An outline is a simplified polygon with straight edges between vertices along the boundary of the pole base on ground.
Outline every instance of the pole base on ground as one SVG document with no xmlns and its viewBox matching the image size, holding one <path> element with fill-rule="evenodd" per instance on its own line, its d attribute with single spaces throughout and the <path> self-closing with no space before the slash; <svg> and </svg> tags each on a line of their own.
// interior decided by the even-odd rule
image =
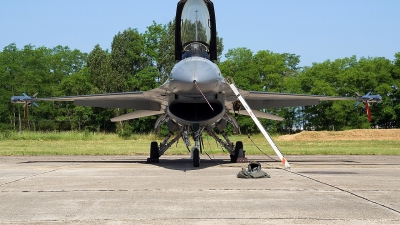
<svg viewBox="0 0 400 225">
<path fill-rule="evenodd" d="M 248 161 L 248 159 L 246 158 L 237 158 L 237 163 L 247 163 Z"/>
</svg>

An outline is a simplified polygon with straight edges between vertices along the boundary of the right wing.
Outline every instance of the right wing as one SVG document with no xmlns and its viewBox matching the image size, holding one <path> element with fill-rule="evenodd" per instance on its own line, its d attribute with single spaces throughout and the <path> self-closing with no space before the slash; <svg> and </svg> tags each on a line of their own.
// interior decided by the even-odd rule
<svg viewBox="0 0 400 225">
<path fill-rule="evenodd" d="M 116 122 L 155 115 L 166 113 L 164 112 L 168 104 L 169 95 L 163 85 L 158 88 L 147 91 L 113 93 L 101 94 L 58 97 L 42 98 L 35 98 L 36 95 L 32 96 L 27 96 L 25 93 L 24 96 L 15 96 L 11 97 L 11 102 L 16 103 L 28 103 L 37 104 L 34 102 L 43 101 L 65 101 L 74 102 L 75 105 L 80 106 L 86 106 L 108 108 L 135 109 L 135 111 L 127 114 L 116 117 L 111 119 L 112 122 Z"/>
<path fill-rule="evenodd" d="M 136 111 L 126 114 L 116 117 L 112 118 L 111 121 L 112 122 L 117 122 L 134 119 L 144 117 L 155 115 L 164 114 L 165 112 L 164 110 L 160 111 L 148 110 L 134 110 Z"/>
<path fill-rule="evenodd" d="M 41 101 L 73 101 L 75 105 L 80 106 L 87 106 L 109 108 L 133 109 L 142 110 L 161 111 L 165 108 L 168 97 L 165 90 L 161 88 L 157 88 L 148 91 L 112 93 L 102 94 L 87 95 L 73 96 L 57 97 L 45 98 L 34 98 L 31 100 L 32 102 Z"/>
</svg>

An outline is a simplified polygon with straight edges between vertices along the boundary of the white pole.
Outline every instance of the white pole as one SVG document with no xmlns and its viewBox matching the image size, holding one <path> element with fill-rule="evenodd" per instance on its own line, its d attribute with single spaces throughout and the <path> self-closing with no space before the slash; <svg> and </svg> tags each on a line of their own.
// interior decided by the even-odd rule
<svg viewBox="0 0 400 225">
<path fill-rule="evenodd" d="M 259 121 L 257 117 L 255 116 L 250 108 L 247 104 L 243 97 L 242 97 L 237 89 L 234 85 L 233 83 L 229 85 L 233 91 L 242 104 L 244 106 L 248 113 L 251 117 L 260 130 L 271 146 L 282 162 L 285 166 L 286 168 L 290 168 L 290 166 L 288 162 L 281 153 L 280 151 L 271 138 L 262 125 Z"/>
</svg>

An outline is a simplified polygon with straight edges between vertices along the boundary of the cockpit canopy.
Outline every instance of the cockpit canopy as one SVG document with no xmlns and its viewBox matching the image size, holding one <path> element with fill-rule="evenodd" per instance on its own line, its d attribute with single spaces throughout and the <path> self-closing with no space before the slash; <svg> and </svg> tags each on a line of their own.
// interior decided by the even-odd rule
<svg viewBox="0 0 400 225">
<path fill-rule="evenodd" d="M 213 60 L 217 60 L 216 41 L 216 34 L 215 17 L 213 3 L 209 0 L 182 0 L 178 3 L 175 24 L 176 25 L 175 38 L 175 59 L 178 60 L 193 56 L 197 56 Z"/>
<path fill-rule="evenodd" d="M 188 0 L 185 5 L 182 12 L 181 23 L 181 40 L 184 46 L 188 43 L 193 42 L 202 42 L 208 45 L 210 44 L 211 37 L 210 20 L 210 16 L 206 5 L 203 0 Z"/>
</svg>

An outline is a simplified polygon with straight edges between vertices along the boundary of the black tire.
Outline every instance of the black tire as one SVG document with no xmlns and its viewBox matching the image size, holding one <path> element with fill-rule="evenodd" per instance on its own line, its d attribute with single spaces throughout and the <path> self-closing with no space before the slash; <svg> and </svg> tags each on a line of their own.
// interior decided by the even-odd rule
<svg viewBox="0 0 400 225">
<path fill-rule="evenodd" d="M 243 144 L 242 141 L 237 141 L 236 143 L 235 150 L 235 154 L 237 157 L 235 158 L 243 158 L 245 157 L 245 153 L 243 148 Z"/>
<path fill-rule="evenodd" d="M 237 141 L 235 146 L 235 150 L 234 155 L 230 155 L 231 159 L 231 163 L 236 163 L 238 158 L 241 157 L 239 158 L 243 158 L 245 157 L 243 149 L 243 145 L 242 141 Z"/>
<path fill-rule="evenodd" d="M 195 148 L 193 151 L 193 166 L 195 167 L 199 167 L 200 165 L 200 154 L 199 149 Z"/>
<path fill-rule="evenodd" d="M 237 158 L 235 158 L 235 155 L 230 155 L 231 163 L 236 163 L 237 162 Z"/>
<path fill-rule="evenodd" d="M 157 142 L 151 142 L 150 151 L 150 159 L 159 159 L 160 155 L 159 154 L 159 147 Z"/>
</svg>

